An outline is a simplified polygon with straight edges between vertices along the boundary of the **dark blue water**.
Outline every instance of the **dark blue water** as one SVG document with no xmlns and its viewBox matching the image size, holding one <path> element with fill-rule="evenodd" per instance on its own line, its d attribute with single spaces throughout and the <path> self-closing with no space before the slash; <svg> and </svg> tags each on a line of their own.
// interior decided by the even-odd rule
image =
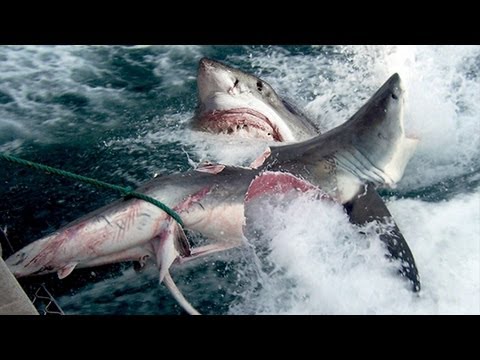
<svg viewBox="0 0 480 360">
<path fill-rule="evenodd" d="M 480 313 L 478 258 L 478 207 L 480 177 L 479 152 L 480 81 L 477 76 L 480 60 L 480 47 L 309 46 L 179 46 L 124 47 L 116 46 L 5 47 L 0 47 L 0 151 L 112 183 L 134 187 L 154 176 L 185 171 L 192 168 L 191 164 L 205 159 L 243 165 L 257 152 L 227 140 L 193 132 L 188 125 L 196 106 L 196 75 L 199 58 L 208 56 L 253 73 L 267 80 L 278 92 L 297 103 L 324 131 L 340 124 L 353 114 L 391 73 L 398 71 L 404 80 L 408 94 L 405 124 L 407 132 L 422 137 L 422 142 L 397 189 L 382 191 L 410 243 L 426 286 L 424 301 L 418 304 L 402 291 L 405 307 L 392 307 L 389 293 L 377 294 L 380 302 L 368 307 L 370 293 L 360 289 L 352 290 L 355 271 L 364 274 L 376 267 L 350 265 L 344 277 L 329 280 L 346 282 L 337 298 L 331 294 L 332 289 L 314 290 L 321 286 L 321 269 L 308 259 L 301 265 L 277 258 L 262 259 L 280 270 L 270 279 L 263 279 L 252 262 L 254 257 L 249 249 L 238 249 L 175 269 L 172 273 L 188 299 L 203 313 L 359 313 Z M 115 194 L 65 179 L 4 163 L 0 166 L 0 226 L 7 226 L 12 246 L 17 249 L 52 232 L 71 221 L 117 198 Z M 149 268 L 138 274 L 130 264 L 115 264 L 93 269 L 77 270 L 61 282 L 53 275 L 21 281 L 30 293 L 44 281 L 68 314 L 183 314 L 158 280 L 155 269 Z M 298 248 L 313 246 L 316 234 L 307 233 Z M 359 294 L 360 301 L 352 307 L 342 298 Z M 447 297 L 453 285 L 466 301 Z M 319 270 L 318 284 L 305 274 Z M 342 261 L 332 256 L 326 260 L 334 267 Z M 397 284 L 389 274 L 380 280 Z M 460 214 L 465 223 L 456 220 L 450 212 Z M 437 270 L 445 261 L 447 270 Z M 281 300 L 274 303 L 269 293 Z M 418 224 L 410 216 L 417 213 Z M 284 247 L 280 242 L 272 251 Z"/>
</svg>

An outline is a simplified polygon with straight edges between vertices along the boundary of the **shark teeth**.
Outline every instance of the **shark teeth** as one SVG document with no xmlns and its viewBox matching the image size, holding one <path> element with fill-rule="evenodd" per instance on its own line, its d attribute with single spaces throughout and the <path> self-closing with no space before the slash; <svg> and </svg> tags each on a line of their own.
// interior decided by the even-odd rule
<svg viewBox="0 0 480 360">
<path fill-rule="evenodd" d="M 284 141 L 284 137 L 276 126 L 264 115 L 254 110 L 246 108 L 236 108 L 238 109 L 221 110 L 217 110 L 205 113 L 199 120 L 198 126 L 203 129 L 213 133 L 217 133 L 227 135 L 237 135 L 252 138 L 257 138 L 272 141 L 276 141 L 280 142 Z"/>
</svg>

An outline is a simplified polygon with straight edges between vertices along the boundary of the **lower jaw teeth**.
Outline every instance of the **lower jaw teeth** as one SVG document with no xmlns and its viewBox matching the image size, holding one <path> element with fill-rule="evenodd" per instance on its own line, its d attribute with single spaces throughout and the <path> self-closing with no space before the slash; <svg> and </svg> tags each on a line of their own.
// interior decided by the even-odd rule
<svg viewBox="0 0 480 360">
<path fill-rule="evenodd" d="M 252 132 L 251 127 L 250 129 L 248 125 L 235 125 L 237 126 L 226 128 L 221 129 L 215 128 L 217 129 L 211 128 L 210 130 L 211 132 L 220 134 L 229 135 L 237 134 L 248 133 L 249 136 L 252 136 L 267 139 L 272 139 L 272 133 L 270 132 L 262 132 L 255 129 Z"/>
</svg>

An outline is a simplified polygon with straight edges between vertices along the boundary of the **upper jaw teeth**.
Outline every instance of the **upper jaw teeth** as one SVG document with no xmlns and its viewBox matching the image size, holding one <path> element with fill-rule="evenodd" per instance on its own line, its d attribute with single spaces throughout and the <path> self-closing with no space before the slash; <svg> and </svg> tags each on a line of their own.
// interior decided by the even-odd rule
<svg viewBox="0 0 480 360">
<path fill-rule="evenodd" d="M 256 136 L 267 139 L 271 139 L 273 138 L 272 133 L 271 131 L 265 131 L 248 126 L 250 125 L 244 124 L 238 124 L 236 125 L 230 126 L 226 128 L 218 129 L 218 127 L 216 131 L 221 134 L 228 135 L 235 134 L 233 133 L 242 134 L 250 134 L 247 136 Z"/>
</svg>

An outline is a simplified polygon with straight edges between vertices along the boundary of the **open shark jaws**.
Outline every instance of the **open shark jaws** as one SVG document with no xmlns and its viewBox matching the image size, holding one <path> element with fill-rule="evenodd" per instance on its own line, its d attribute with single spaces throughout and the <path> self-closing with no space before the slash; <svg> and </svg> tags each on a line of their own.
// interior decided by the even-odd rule
<svg viewBox="0 0 480 360">
<path fill-rule="evenodd" d="M 391 216 L 382 201 L 372 189 L 376 186 L 392 186 L 401 179 L 406 165 L 414 150 L 417 141 L 405 137 L 403 126 L 403 92 L 399 76 L 394 74 L 352 118 L 342 125 L 326 133 L 301 142 L 272 148 L 264 154 L 250 167 L 237 167 L 206 163 L 191 171 L 159 177 L 146 182 L 136 190 L 161 201 L 176 211 L 184 221 L 184 228 L 159 208 L 143 200 L 131 198 L 119 200 L 88 214 L 53 233 L 29 244 L 8 258 L 5 262 L 16 277 L 39 275 L 56 272 L 61 280 L 75 269 L 125 261 L 137 261 L 142 265 L 154 260 L 159 270 L 159 280 L 164 283 L 181 306 L 190 314 L 198 314 L 197 310 L 186 300 L 174 283 L 169 272 L 170 266 L 245 244 L 244 227 L 246 223 L 245 208 L 252 200 L 271 193 L 306 193 L 319 200 L 336 201 L 344 205 L 354 223 L 363 223 L 367 221 L 391 222 Z M 402 272 L 413 284 L 414 290 L 420 290 L 417 268 L 407 244 L 397 227 L 393 226 L 383 234 L 382 240 L 386 243 L 392 257 L 403 260 Z M 283 127 L 308 138 L 307 130 L 297 131 L 280 116 L 280 121 L 266 130 L 266 135 L 279 134 L 286 139 L 288 134 Z M 199 232 L 210 240 L 207 245 L 191 248 L 183 229 Z M 256 110 L 255 121 L 259 122 L 263 115 L 271 121 L 271 115 Z M 236 117 L 226 108 L 224 114 L 229 122 Z M 252 123 L 250 117 L 247 126 Z"/>
<path fill-rule="evenodd" d="M 197 82 L 198 90 L 198 106 L 193 124 L 196 129 L 217 133 L 281 142 L 296 142 L 311 138 L 319 133 L 319 128 L 291 103 L 279 97 L 274 90 L 268 83 L 257 77 L 208 58 L 202 58 L 199 63 Z"/>
<path fill-rule="evenodd" d="M 197 83 L 198 87 L 198 106 L 193 124 L 194 128 L 213 133 L 283 143 L 302 142 L 296 145 L 269 148 L 251 166 L 266 169 L 288 171 L 331 193 L 336 192 L 337 200 L 343 203 L 352 223 L 360 225 L 370 222 L 377 222 L 381 240 L 386 244 L 390 257 L 402 260 L 401 274 L 411 280 L 414 292 L 421 289 L 418 272 L 411 250 L 383 201 L 376 191 L 377 186 L 392 186 L 402 178 L 404 169 L 416 146 L 418 140 L 405 137 L 403 126 L 404 91 L 399 74 L 394 74 L 350 120 L 321 137 L 317 125 L 290 102 L 280 97 L 266 81 L 237 69 L 207 58 L 202 58 L 199 63 Z"/>
</svg>

